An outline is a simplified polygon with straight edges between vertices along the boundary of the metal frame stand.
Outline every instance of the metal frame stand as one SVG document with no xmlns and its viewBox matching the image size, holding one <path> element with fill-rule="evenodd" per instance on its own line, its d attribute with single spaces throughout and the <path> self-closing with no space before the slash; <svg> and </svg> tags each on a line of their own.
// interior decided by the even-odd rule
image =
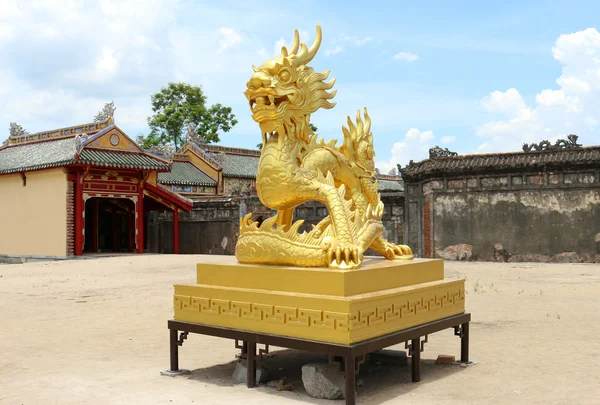
<svg viewBox="0 0 600 405">
<path fill-rule="evenodd" d="M 404 342 L 411 358 L 412 381 L 417 382 L 421 381 L 420 368 L 421 353 L 430 334 L 450 328 L 454 328 L 454 334 L 461 338 L 461 362 L 469 363 L 469 323 L 471 319 L 470 312 L 457 315 L 427 323 L 387 335 L 349 345 L 339 344 L 239 330 L 173 320 L 168 320 L 168 327 L 170 331 L 170 370 L 163 373 L 170 375 L 174 375 L 189 371 L 179 369 L 179 362 L 178 349 L 190 333 L 202 334 L 212 336 L 232 339 L 243 342 L 243 346 L 235 345 L 242 350 L 242 356 L 247 357 L 247 387 L 251 388 L 255 387 L 257 344 L 270 345 L 317 353 L 328 354 L 330 359 L 341 358 L 344 362 L 345 384 L 345 399 L 347 405 L 355 405 L 356 401 L 355 382 L 357 367 L 363 362 L 366 354 L 394 345 Z M 362 357 L 357 364 L 356 359 Z M 182 333 L 178 339 L 178 332 Z M 258 354 L 262 355 L 263 349 Z"/>
</svg>

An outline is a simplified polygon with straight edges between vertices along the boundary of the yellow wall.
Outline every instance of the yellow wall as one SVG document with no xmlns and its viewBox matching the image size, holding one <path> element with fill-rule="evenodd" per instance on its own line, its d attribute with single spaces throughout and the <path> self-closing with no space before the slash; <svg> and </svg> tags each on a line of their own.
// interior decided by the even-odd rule
<svg viewBox="0 0 600 405">
<path fill-rule="evenodd" d="M 217 170 L 209 164 L 202 158 L 200 157 L 190 149 L 185 149 L 180 153 L 186 154 L 189 158 L 191 162 L 207 175 L 213 179 L 218 181 L 220 171 Z"/>
<path fill-rule="evenodd" d="M 154 171 L 150 172 L 147 182 L 148 183 L 154 186 L 158 186 L 158 181 L 157 177 L 158 173 L 156 170 L 152 170 Z"/>
<path fill-rule="evenodd" d="M 26 172 L 27 181 L 24 188 L 20 174 L 0 175 L 0 212 L 2 216 L 0 220 L 0 254 L 21 255 L 66 256 L 66 220 L 67 178 L 62 168 L 30 172 Z"/>
</svg>

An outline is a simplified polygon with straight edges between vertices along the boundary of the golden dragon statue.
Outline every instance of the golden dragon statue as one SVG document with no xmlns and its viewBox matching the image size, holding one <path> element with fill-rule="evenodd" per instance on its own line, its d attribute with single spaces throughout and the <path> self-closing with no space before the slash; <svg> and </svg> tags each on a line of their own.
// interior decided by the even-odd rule
<svg viewBox="0 0 600 405">
<path fill-rule="evenodd" d="M 290 50 L 283 46 L 280 56 L 267 61 L 258 68 L 254 66 L 244 94 L 249 101 L 252 117 L 260 126 L 263 142 L 256 180 L 257 192 L 262 204 L 278 212 L 260 224 L 251 220 L 251 213 L 240 219 L 240 233 L 236 246 L 237 261 L 244 263 L 269 264 L 347 269 L 360 267 L 365 251 L 370 248 L 388 259 L 413 259 L 412 250 L 407 246 L 394 244 L 382 238 L 383 228 L 381 219 L 384 206 L 380 199 L 374 161 L 373 136 L 370 130 L 370 119 L 365 107 L 363 121 L 358 110 L 355 125 L 348 116 L 348 127 L 343 127 L 344 143 L 337 148 L 337 139 L 326 142 L 313 133 L 309 125 L 311 114 L 320 108 L 331 109 L 336 105 L 330 101 L 337 91 L 327 92 L 333 87 L 335 79 L 325 83 L 330 71 L 319 73 L 307 65 L 316 55 L 322 40 L 321 26 L 317 26 L 316 40 L 310 49 L 299 40 L 298 29 L 294 34 L 294 41 Z M 294 208 L 308 201 L 317 201 L 325 205 L 329 214 L 308 232 L 298 233 L 304 220 L 293 221 Z"/>
</svg>

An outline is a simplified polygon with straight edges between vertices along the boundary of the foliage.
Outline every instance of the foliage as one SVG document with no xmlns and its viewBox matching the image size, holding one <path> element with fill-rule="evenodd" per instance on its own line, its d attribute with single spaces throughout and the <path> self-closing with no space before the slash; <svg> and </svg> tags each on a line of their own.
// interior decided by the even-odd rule
<svg viewBox="0 0 600 405">
<path fill-rule="evenodd" d="M 218 131 L 228 132 L 237 122 L 231 108 L 217 103 L 209 107 L 205 106 L 207 99 L 201 87 L 183 83 L 175 83 L 171 82 L 157 93 L 151 96 L 153 115 L 147 119 L 151 130 L 150 134 L 142 139 L 142 146 L 145 148 L 172 143 L 177 151 L 187 138 L 186 129 L 189 124 L 197 124 L 196 131 L 207 142 L 220 142 Z"/>
<path fill-rule="evenodd" d="M 388 175 L 397 176 L 398 174 L 398 169 L 395 167 L 393 167 L 393 168 L 389 170 Z"/>
<path fill-rule="evenodd" d="M 170 143 L 160 143 L 153 145 L 149 145 L 145 146 L 144 143 L 147 138 L 145 138 L 140 133 L 135 141 L 150 152 L 154 153 L 167 158 L 172 158 L 176 152 L 174 145 Z"/>
</svg>

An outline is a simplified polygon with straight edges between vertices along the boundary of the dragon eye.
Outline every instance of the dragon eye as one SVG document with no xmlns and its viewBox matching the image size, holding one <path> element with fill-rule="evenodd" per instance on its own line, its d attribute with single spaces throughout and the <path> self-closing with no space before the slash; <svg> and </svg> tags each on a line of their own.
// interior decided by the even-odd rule
<svg viewBox="0 0 600 405">
<path fill-rule="evenodd" d="M 290 81 L 291 77 L 291 72 L 286 68 L 282 68 L 278 73 L 278 77 L 280 81 L 284 83 L 288 83 Z"/>
</svg>

